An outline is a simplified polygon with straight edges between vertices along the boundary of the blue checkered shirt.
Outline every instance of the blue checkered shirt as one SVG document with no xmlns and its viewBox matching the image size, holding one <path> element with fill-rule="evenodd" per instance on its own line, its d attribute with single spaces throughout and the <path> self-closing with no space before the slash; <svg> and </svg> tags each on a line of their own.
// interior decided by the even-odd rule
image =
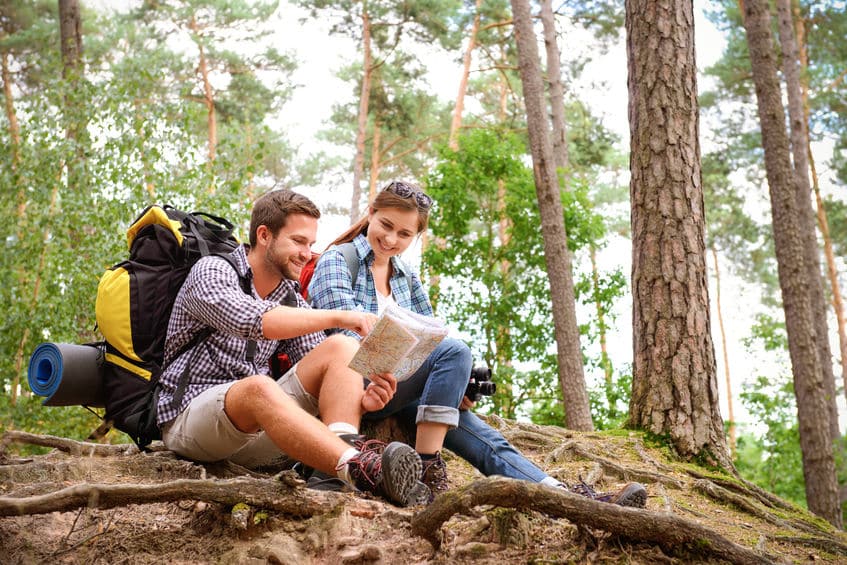
<svg viewBox="0 0 847 565">
<path fill-rule="evenodd" d="M 247 246 L 241 246 L 232 253 L 240 275 L 250 280 L 251 296 L 244 292 L 237 274 L 225 260 L 215 257 L 203 258 L 194 265 L 176 297 L 168 326 L 165 350 L 166 368 L 160 378 L 162 389 L 158 406 L 158 422 L 160 426 L 176 418 L 196 396 L 208 388 L 256 374 L 270 374 L 269 360 L 279 346 L 281 351 L 287 353 L 292 363 L 296 363 L 326 337 L 323 332 L 313 333 L 281 341 L 265 339 L 263 335 L 262 317 L 266 312 L 279 305 L 287 296 L 295 296 L 299 307 L 310 307 L 299 293 L 299 283 L 285 279 L 264 299 L 260 298 L 252 284 L 252 272 L 246 258 Z M 216 330 L 208 338 L 174 360 L 173 356 L 199 332 L 209 326 Z M 183 397 L 178 406 L 172 406 L 172 400 L 185 366 L 190 362 L 189 381 Z M 249 340 L 257 341 L 253 363 L 246 359 Z"/>
<path fill-rule="evenodd" d="M 356 281 L 351 281 L 351 275 L 343 254 L 333 247 L 321 254 L 309 286 L 309 293 L 313 308 L 363 311 L 377 314 L 378 306 L 375 284 L 370 268 L 374 259 L 374 254 L 365 235 L 359 235 L 353 241 L 359 261 L 359 266 Z M 392 264 L 392 275 L 389 282 L 392 296 L 399 306 L 427 316 L 433 316 L 433 310 L 418 276 L 399 257 L 395 256 L 391 258 Z M 335 329 L 327 333 L 342 331 L 356 338 L 362 337 L 352 331 Z M 412 287 L 408 285 L 407 273 L 411 275 Z"/>
</svg>

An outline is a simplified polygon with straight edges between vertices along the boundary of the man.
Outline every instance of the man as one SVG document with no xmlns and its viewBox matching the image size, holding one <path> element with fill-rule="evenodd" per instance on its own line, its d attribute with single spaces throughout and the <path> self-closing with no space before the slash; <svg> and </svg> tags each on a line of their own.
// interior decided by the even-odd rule
<svg viewBox="0 0 847 565">
<path fill-rule="evenodd" d="M 254 467 L 283 456 L 300 461 L 320 471 L 343 480 L 361 490 L 381 494 L 398 504 L 408 505 L 421 473 L 421 461 L 413 448 L 398 442 L 361 441 L 357 435 L 361 414 L 383 408 L 397 390 L 393 374 L 369 375 L 370 383 L 365 389 L 361 375 L 346 367 L 359 346 L 356 339 L 346 336 L 326 337 L 322 330 L 338 326 L 366 336 L 377 318 L 368 313 L 310 309 L 297 291 L 295 283 L 316 239 L 319 210 L 308 198 L 288 190 L 271 191 L 254 202 L 248 243 L 230 254 L 238 273 L 227 261 L 217 257 L 202 258 L 191 270 L 175 300 L 167 333 L 158 420 L 166 447 L 180 455 L 199 461 L 229 460 Z M 269 375 L 269 360 L 279 346 L 294 365 L 276 382 Z M 206 339 L 191 345 L 191 341 L 207 326 L 215 330 Z M 242 289 L 241 279 L 252 284 Z"/>
</svg>

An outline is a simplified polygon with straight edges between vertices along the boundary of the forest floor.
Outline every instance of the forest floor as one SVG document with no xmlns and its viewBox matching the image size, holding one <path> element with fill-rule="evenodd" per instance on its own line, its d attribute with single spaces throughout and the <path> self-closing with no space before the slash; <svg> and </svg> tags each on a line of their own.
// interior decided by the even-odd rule
<svg viewBox="0 0 847 565">
<path fill-rule="evenodd" d="M 291 472 L 274 475 L 246 474 L 224 464 L 200 466 L 177 458 L 165 451 L 141 454 L 132 446 L 96 445 L 10 431 L 4 434 L 0 462 L 0 542 L 2 563 L 140 563 L 311 564 L 476 563 L 501 565 L 515 563 L 847 563 L 847 535 L 801 509 L 732 476 L 676 460 L 667 450 L 632 432 L 583 433 L 489 418 L 513 443 L 551 475 L 571 484 L 580 477 L 600 490 L 614 490 L 628 481 L 640 481 L 649 489 L 646 510 L 623 508 L 526 482 L 483 477 L 458 457 L 446 454 L 452 488 L 427 507 L 402 508 L 358 494 L 308 490 Z M 20 443 L 58 446 L 45 455 L 23 456 L 15 453 Z"/>
</svg>

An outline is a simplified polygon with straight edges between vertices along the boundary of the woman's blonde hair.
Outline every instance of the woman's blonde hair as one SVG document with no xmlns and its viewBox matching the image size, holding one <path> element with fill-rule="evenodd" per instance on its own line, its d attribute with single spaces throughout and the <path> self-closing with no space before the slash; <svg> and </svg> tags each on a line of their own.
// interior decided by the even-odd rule
<svg viewBox="0 0 847 565">
<path fill-rule="evenodd" d="M 353 241 L 359 235 L 367 232 L 370 213 L 389 208 L 404 210 L 416 210 L 418 214 L 418 235 L 427 228 L 430 208 L 432 201 L 417 184 L 397 181 L 389 183 L 379 191 L 371 203 L 368 211 L 359 221 L 354 224 L 333 241 L 329 246 L 337 245 Z M 408 196 L 401 196 L 394 192 L 400 187 L 411 190 Z M 420 203 L 429 203 L 425 206 Z"/>
</svg>

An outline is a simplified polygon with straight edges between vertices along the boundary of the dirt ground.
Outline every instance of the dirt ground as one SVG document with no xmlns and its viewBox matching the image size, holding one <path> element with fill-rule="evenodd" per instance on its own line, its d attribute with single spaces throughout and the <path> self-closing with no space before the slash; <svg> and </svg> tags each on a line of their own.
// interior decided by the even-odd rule
<svg viewBox="0 0 847 565">
<path fill-rule="evenodd" d="M 724 557 L 702 544 L 676 543 L 670 530 L 664 543 L 622 536 L 531 508 L 519 510 L 512 504 L 474 506 L 441 522 L 436 533 L 441 542 L 437 549 L 426 539 L 411 534 L 413 518 L 425 510 L 421 507 L 406 509 L 353 493 L 317 493 L 314 501 L 331 503 L 327 512 L 306 512 L 302 516 L 250 506 L 190 499 L 99 508 L 93 494 L 89 506 L 62 512 L 0 517 L 0 544 L 3 563 L 84 563 L 88 564 L 207 563 L 243 564 L 466 563 L 689 563 L 750 562 L 802 563 L 806 562 L 847 563 L 847 537 L 802 510 L 744 486 L 739 481 L 672 459 L 665 448 L 650 445 L 636 433 L 579 433 L 494 419 L 507 438 L 550 474 L 568 483 L 581 477 L 601 490 L 613 489 L 633 479 L 643 483 L 650 491 L 646 511 L 629 513 L 625 519 L 654 521 L 676 518 L 685 524 L 703 527 L 761 558 L 758 562 Z M 11 447 L 0 465 L 0 501 L 31 501 L 72 485 L 111 484 L 165 485 L 178 479 L 213 479 L 217 472 L 161 454 L 131 454 L 87 457 L 55 451 L 43 456 L 18 458 Z M 481 476 L 462 460 L 447 453 L 452 492 L 458 492 Z"/>
</svg>

